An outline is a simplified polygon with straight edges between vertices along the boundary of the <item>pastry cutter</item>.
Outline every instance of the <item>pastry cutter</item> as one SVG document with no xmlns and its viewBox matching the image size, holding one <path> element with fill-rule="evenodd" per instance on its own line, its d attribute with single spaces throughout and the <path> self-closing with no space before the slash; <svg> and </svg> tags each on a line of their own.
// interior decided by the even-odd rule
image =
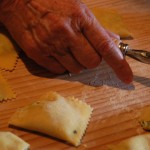
<svg viewBox="0 0 150 150">
<path fill-rule="evenodd" d="M 130 48 L 128 44 L 124 43 L 121 41 L 116 41 L 118 42 L 115 41 L 119 48 L 125 57 L 125 55 L 126 55 L 134 59 L 143 63 L 150 64 L 150 52 L 148 51 L 142 50 L 138 50 Z"/>
</svg>

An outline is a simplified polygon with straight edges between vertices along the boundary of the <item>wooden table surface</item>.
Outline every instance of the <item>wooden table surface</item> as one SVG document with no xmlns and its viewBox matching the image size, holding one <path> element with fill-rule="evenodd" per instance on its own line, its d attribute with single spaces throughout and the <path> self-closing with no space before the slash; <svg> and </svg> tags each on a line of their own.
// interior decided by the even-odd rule
<svg viewBox="0 0 150 150">
<path fill-rule="evenodd" d="M 13 72 L 2 72 L 15 92 L 16 92 L 17 98 L 6 102 L 0 103 L 0 131 L 10 131 L 19 136 L 31 145 L 31 150 L 57 150 L 64 149 L 71 150 L 76 149 L 94 149 L 107 150 L 107 145 L 118 142 L 129 137 L 144 133 L 139 124 L 138 123 L 138 119 L 140 112 L 140 110 L 146 106 L 150 105 L 150 66 L 128 58 L 127 59 L 134 73 L 134 80 L 132 84 L 128 85 L 123 84 L 118 80 L 113 72 L 104 62 L 96 69 L 85 71 L 78 75 L 72 75 L 71 77 L 67 75 L 58 76 L 54 76 L 44 69 L 38 66 L 32 61 L 27 58 L 23 53 L 15 69 Z M 8 127 L 8 121 L 16 109 L 26 105 L 38 99 L 43 94 L 50 90 L 56 91 L 65 96 L 74 96 L 90 104 L 94 109 L 91 120 L 81 144 L 78 148 L 71 146 L 50 137 L 42 136 L 37 134 L 11 128 Z M 134 38 L 133 40 L 127 41 L 130 45 L 132 47 L 140 49 L 150 50 L 150 0 L 85 0 L 83 1 L 91 8 L 96 6 L 99 7 L 114 9 L 118 11 L 122 15 L 127 26 Z"/>
</svg>

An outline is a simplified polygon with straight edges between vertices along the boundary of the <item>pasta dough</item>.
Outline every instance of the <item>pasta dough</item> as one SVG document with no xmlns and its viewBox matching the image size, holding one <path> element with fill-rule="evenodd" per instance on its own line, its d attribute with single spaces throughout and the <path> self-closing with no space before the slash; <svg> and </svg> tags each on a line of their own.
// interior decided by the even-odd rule
<svg viewBox="0 0 150 150">
<path fill-rule="evenodd" d="M 91 10 L 97 19 L 106 29 L 111 31 L 119 35 L 121 35 L 119 36 L 123 39 L 127 39 L 132 38 L 132 37 L 131 33 L 130 33 L 125 25 L 121 16 L 116 12 L 112 10 L 106 9 L 102 9 L 98 7 L 94 7 L 96 8 L 92 8 Z"/>
<path fill-rule="evenodd" d="M 63 97 L 55 92 L 49 92 L 49 93 L 43 96 L 40 100 L 29 105 L 17 111 L 12 117 L 9 123 L 12 125 L 27 129 L 36 131 L 61 139 L 70 143 L 76 146 L 80 144 L 81 139 L 87 127 L 92 110 L 90 106 L 83 102 L 78 100 L 73 97 L 68 99 Z"/>
<path fill-rule="evenodd" d="M 109 146 L 109 150 L 150 150 L 150 134 L 144 134 L 146 135 L 141 135 L 133 137 L 130 138 L 123 141 L 116 145 L 113 145 Z"/>
<path fill-rule="evenodd" d="M 12 43 L 8 38 L 8 37 L 1 33 L 0 34 L 0 69 L 2 69 L 12 71 L 14 68 L 17 62 L 18 56 L 18 55 Z"/>
<path fill-rule="evenodd" d="M 10 132 L 0 132 L 0 150 L 28 150 L 30 146 L 30 145 L 15 135 Z"/>
<path fill-rule="evenodd" d="M 12 90 L 9 86 L 7 82 L 0 73 L 0 101 L 4 100 L 11 99 L 15 98 L 16 96 Z"/>
</svg>

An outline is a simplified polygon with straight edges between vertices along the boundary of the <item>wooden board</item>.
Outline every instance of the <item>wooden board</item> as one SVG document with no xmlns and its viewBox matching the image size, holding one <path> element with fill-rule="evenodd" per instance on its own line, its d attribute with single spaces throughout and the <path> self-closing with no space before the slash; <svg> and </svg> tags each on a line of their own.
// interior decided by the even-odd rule
<svg viewBox="0 0 150 150">
<path fill-rule="evenodd" d="M 66 74 L 61 76 L 53 76 L 46 70 L 36 65 L 33 61 L 28 59 L 23 53 L 16 67 L 15 71 L 11 72 L 2 72 L 17 95 L 16 99 L 6 102 L 0 103 L 0 131 L 11 131 L 26 141 L 31 144 L 31 150 L 54 150 L 63 149 L 72 150 L 76 148 L 53 138 L 35 133 L 27 132 L 22 130 L 18 130 L 8 127 L 8 120 L 16 110 L 16 109 L 26 105 L 36 100 L 41 95 L 50 90 L 56 91 L 65 96 L 69 96 L 73 95 L 91 105 L 94 109 L 90 124 L 84 137 L 81 146 L 76 149 L 94 149 L 107 150 L 107 145 L 110 144 L 115 143 L 132 136 L 144 133 L 138 123 L 139 111 L 146 106 L 150 105 L 150 66 L 145 64 L 140 63 L 129 58 L 126 58 L 131 66 L 134 73 L 134 80 L 132 84 L 126 85 L 120 82 L 109 67 L 104 62 L 96 69 L 85 71 L 78 75 L 74 75 L 70 76 Z M 84 0 L 85 3 L 91 8 L 96 6 L 106 8 L 115 9 L 122 15 L 126 23 L 135 40 L 127 41 L 130 45 L 132 47 L 140 49 L 150 50 L 150 1 L 148 0 L 108 0 Z"/>
</svg>

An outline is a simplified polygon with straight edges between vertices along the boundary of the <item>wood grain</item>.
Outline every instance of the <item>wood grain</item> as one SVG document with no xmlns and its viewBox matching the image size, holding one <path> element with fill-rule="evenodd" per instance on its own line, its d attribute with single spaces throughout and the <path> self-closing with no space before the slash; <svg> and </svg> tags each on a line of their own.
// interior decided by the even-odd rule
<svg viewBox="0 0 150 150">
<path fill-rule="evenodd" d="M 63 150 L 86 149 L 107 150 L 107 145 L 110 144 L 115 143 L 132 136 L 144 133 L 138 123 L 138 117 L 141 109 L 150 104 L 150 66 L 145 64 L 140 63 L 129 58 L 127 59 L 134 73 L 134 82 L 130 85 L 126 85 L 120 82 L 109 67 L 103 62 L 99 67 L 92 70 L 85 71 L 78 75 L 72 75 L 71 77 L 66 74 L 61 76 L 52 76 L 49 72 L 38 66 L 31 60 L 29 60 L 23 53 L 15 69 L 13 72 L 7 72 L 3 71 L 2 73 L 8 81 L 13 89 L 17 93 L 17 98 L 0 104 L 0 131 L 10 131 L 19 136 L 31 145 L 31 150 L 57 150 L 61 149 Z M 9 119 L 16 109 L 24 106 L 36 100 L 43 94 L 50 90 L 56 91 L 65 96 L 69 96 L 73 95 L 91 105 L 94 109 L 90 124 L 84 137 L 80 147 L 76 148 L 56 139 L 38 134 L 12 128 L 8 127 L 8 123 Z M 129 43 L 133 48 L 150 50 L 150 1 L 148 0 L 83 0 L 90 7 L 100 7 L 117 10 L 123 17 L 125 22 L 133 36 L 135 40 L 128 41 L 124 41 Z"/>
</svg>

